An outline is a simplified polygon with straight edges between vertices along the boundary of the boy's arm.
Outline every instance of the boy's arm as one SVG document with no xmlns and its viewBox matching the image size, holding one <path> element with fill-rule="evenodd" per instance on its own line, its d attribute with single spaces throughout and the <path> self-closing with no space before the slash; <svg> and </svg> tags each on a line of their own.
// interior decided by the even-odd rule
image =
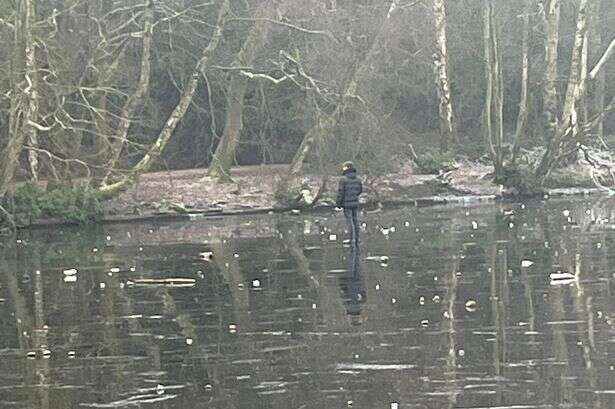
<svg viewBox="0 0 615 409">
<path fill-rule="evenodd" d="M 343 202 L 344 197 L 345 185 L 345 181 L 343 177 L 339 182 L 337 197 L 336 202 L 336 207 L 341 207 Z"/>
</svg>

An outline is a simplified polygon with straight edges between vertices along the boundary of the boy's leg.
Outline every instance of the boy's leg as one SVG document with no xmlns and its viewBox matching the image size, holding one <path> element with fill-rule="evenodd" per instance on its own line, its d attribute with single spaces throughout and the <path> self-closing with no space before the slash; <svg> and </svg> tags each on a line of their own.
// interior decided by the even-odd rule
<svg viewBox="0 0 615 409">
<path fill-rule="evenodd" d="M 348 231 L 349 231 L 351 241 L 354 241 L 356 236 L 353 209 L 349 208 L 344 208 L 344 214 Z"/>
<path fill-rule="evenodd" d="M 355 235 L 354 233 L 354 241 L 359 244 L 360 223 L 359 220 L 359 212 L 358 208 L 354 208 L 353 210 L 352 208 L 353 222 Z"/>
</svg>

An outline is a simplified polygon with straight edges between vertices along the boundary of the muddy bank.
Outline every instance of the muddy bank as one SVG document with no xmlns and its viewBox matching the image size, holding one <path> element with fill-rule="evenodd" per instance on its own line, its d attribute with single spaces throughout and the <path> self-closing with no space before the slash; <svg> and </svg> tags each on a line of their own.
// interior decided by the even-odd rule
<svg viewBox="0 0 615 409">
<path fill-rule="evenodd" d="M 142 175 L 133 187 L 115 198 L 104 203 L 105 214 L 101 221 L 105 223 L 120 223 L 158 220 L 162 221 L 191 220 L 209 217 L 221 217 L 235 215 L 298 212 L 295 206 L 282 206 L 275 202 L 274 192 L 287 167 L 281 165 L 234 168 L 232 173 L 233 183 L 219 183 L 206 175 L 206 169 L 199 169 L 159 172 Z M 489 165 L 472 164 L 463 166 L 444 175 L 416 175 L 410 166 L 403 168 L 397 173 L 382 177 L 363 175 L 365 190 L 364 198 L 366 211 L 378 211 L 381 207 L 410 206 L 419 207 L 450 204 L 466 204 L 495 201 L 513 196 L 501 186 L 493 184 L 488 175 L 493 171 Z M 328 187 L 316 206 L 309 211 L 328 211 L 333 208 L 337 177 L 328 180 Z M 584 195 L 600 193 L 598 189 L 586 187 L 575 186 L 548 190 L 549 196 Z M 60 219 L 39 219 L 19 228 L 42 227 L 65 223 Z M 323 179 L 316 175 L 307 175 L 303 180 L 313 191 L 317 190 Z"/>
</svg>

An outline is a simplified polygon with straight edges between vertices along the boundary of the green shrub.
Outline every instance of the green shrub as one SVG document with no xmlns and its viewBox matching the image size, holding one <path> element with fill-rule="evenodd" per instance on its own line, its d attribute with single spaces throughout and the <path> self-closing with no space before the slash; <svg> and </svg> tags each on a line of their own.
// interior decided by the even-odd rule
<svg viewBox="0 0 615 409">
<path fill-rule="evenodd" d="M 449 153 L 443 153 L 445 154 L 428 152 L 418 156 L 414 161 L 416 165 L 416 173 L 421 174 L 437 174 L 441 171 L 448 171 L 456 168 L 453 155 Z"/>
<path fill-rule="evenodd" d="M 103 214 L 103 209 L 100 196 L 97 191 L 88 187 L 58 187 L 45 191 L 32 184 L 26 184 L 16 189 L 16 191 L 4 199 L 7 208 L 11 209 L 18 223 L 25 223 L 38 218 L 59 218 L 68 223 L 85 224 L 100 220 Z"/>
</svg>

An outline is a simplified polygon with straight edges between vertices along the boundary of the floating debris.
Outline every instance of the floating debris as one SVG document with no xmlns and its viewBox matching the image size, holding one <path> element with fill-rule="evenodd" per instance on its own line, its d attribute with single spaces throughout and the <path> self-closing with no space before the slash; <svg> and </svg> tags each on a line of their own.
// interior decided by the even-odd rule
<svg viewBox="0 0 615 409">
<path fill-rule="evenodd" d="M 193 343 L 193 339 L 191 338 L 186 338 L 186 344 L 188 345 L 192 345 Z"/>
<path fill-rule="evenodd" d="M 383 364 L 361 363 L 340 363 L 335 366 L 337 370 L 375 370 L 405 370 L 412 369 L 416 368 L 416 365 L 410 364 Z"/>
<path fill-rule="evenodd" d="M 112 273 L 118 273 L 120 272 L 120 268 L 118 267 L 114 267 L 109 270 Z"/>
<path fill-rule="evenodd" d="M 259 279 L 254 279 L 252 282 L 252 287 L 255 288 L 260 288 L 261 284 L 261 283 Z"/>
<path fill-rule="evenodd" d="M 399 404 L 396 402 L 392 402 L 390 408 L 393 409 L 397 409 L 399 408 Z"/>
<path fill-rule="evenodd" d="M 213 252 L 209 251 L 205 251 L 207 252 L 202 252 L 199 254 L 199 258 L 206 261 L 211 261 L 213 258 Z"/>
<path fill-rule="evenodd" d="M 441 300 L 440 297 L 441 296 L 435 295 L 432 300 L 435 304 L 439 304 Z"/>
<path fill-rule="evenodd" d="M 105 289 L 106 287 L 106 283 L 102 282 L 100 284 L 99 282 L 100 289 Z"/>
<path fill-rule="evenodd" d="M 330 236 L 329 234 L 329 241 L 335 241 L 337 240 L 337 236 L 335 234 L 331 234 Z"/>
<path fill-rule="evenodd" d="M 77 281 L 77 276 L 75 275 L 72 275 L 68 276 L 64 276 L 63 281 L 67 283 L 73 283 Z"/>
<path fill-rule="evenodd" d="M 423 306 L 424 304 L 425 306 L 425 297 L 423 296 L 422 295 L 419 299 L 419 305 Z"/>
<path fill-rule="evenodd" d="M 523 267 L 529 267 L 533 265 L 534 263 L 533 261 L 529 260 L 522 260 L 521 265 Z"/>
<path fill-rule="evenodd" d="M 196 284 L 196 280 L 191 278 L 167 278 L 151 279 L 143 278 L 141 279 L 136 279 L 127 281 L 127 285 L 138 286 L 160 286 L 183 287 L 192 287 Z"/>
<path fill-rule="evenodd" d="M 476 221 L 472 221 L 471 223 L 472 227 L 473 230 L 477 230 L 478 228 L 478 223 Z"/>
<path fill-rule="evenodd" d="M 474 300 L 469 300 L 465 303 L 465 307 L 468 312 L 475 312 L 477 309 L 477 302 Z"/>
<path fill-rule="evenodd" d="M 67 276 L 77 275 L 77 269 L 71 268 L 72 269 L 67 269 L 63 271 L 63 274 Z"/>
<path fill-rule="evenodd" d="M 387 256 L 368 256 L 367 258 L 366 256 L 366 261 L 373 261 L 377 262 L 386 263 L 389 261 L 389 257 Z"/>
<path fill-rule="evenodd" d="M 566 285 L 571 283 L 575 281 L 577 277 L 573 274 L 569 272 L 563 271 L 557 271 L 550 274 L 551 285 Z"/>
<path fill-rule="evenodd" d="M 36 358 L 36 351 L 28 351 L 26 354 L 27 358 L 32 359 Z"/>
<path fill-rule="evenodd" d="M 429 320 L 426 319 L 421 321 L 421 326 L 426 327 L 429 325 Z"/>
</svg>

